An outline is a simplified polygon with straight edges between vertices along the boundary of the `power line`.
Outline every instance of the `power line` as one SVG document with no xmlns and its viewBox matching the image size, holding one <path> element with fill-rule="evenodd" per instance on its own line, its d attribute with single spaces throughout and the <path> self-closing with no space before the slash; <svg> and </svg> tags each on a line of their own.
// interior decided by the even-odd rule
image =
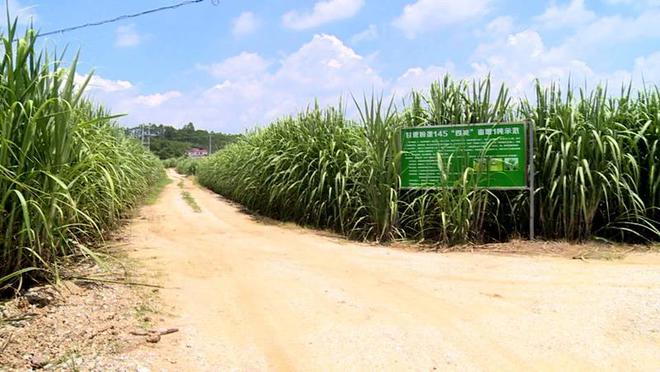
<svg viewBox="0 0 660 372">
<path fill-rule="evenodd" d="M 137 17 L 167 10 L 170 10 L 190 5 L 201 3 L 207 0 L 188 0 L 169 6 L 165 6 L 136 13 L 119 16 L 111 19 L 95 22 L 88 23 L 80 25 L 39 34 L 40 37 L 63 33 L 77 30 L 90 27 L 98 26 L 123 20 Z M 211 0 L 214 5 L 218 4 L 219 0 Z"/>
</svg>

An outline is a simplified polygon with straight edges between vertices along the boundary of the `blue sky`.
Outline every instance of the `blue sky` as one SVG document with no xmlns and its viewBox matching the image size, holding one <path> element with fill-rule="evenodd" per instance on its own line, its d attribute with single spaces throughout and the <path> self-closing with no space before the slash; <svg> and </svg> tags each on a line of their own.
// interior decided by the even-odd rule
<svg viewBox="0 0 660 372">
<path fill-rule="evenodd" d="M 534 1 L 490 0 L 397 0 L 221 1 L 216 6 L 209 0 L 203 3 L 107 25 L 43 38 L 39 44 L 50 49 L 81 50 L 80 73 L 96 72 L 87 94 L 116 112 L 128 114 L 120 121 L 127 126 L 149 121 L 180 126 L 192 120 L 198 127 L 237 133 L 302 109 L 317 98 L 322 104 L 336 103 L 339 98 L 373 91 L 403 99 L 411 89 L 426 89 L 432 80 L 449 73 L 458 78 L 482 77 L 490 72 L 496 82 L 505 82 L 517 96 L 528 94 L 533 80 L 568 82 L 568 78 L 591 86 L 606 80 L 612 87 L 631 80 L 636 84 L 660 82 L 660 0 L 566 0 Z M 176 0 L 117 1 L 113 0 L 10 0 L 10 10 L 25 24 L 30 20 L 43 32 L 180 2 Z"/>
</svg>

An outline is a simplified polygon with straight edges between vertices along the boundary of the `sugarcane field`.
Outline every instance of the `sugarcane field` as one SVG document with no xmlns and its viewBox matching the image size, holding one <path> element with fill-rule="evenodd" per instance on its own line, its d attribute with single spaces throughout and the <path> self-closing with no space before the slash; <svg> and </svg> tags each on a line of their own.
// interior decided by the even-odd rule
<svg viewBox="0 0 660 372">
<path fill-rule="evenodd" d="M 507 0 L 402 0 L 379 2 L 370 0 L 248 1 L 198 0 L 88 1 L 2 0 L 0 13 L 0 170 L 0 371 L 660 371 L 660 48 L 660 4 L 655 1 L 591 0 L 546 0 L 526 3 Z"/>
</svg>

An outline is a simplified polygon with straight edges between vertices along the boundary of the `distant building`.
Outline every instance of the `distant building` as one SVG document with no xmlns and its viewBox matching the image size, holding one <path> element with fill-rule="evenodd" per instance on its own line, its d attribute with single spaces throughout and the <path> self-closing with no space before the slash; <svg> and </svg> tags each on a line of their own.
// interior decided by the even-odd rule
<svg viewBox="0 0 660 372">
<path fill-rule="evenodd" d="M 204 148 L 196 147 L 194 147 L 187 150 L 186 153 L 187 156 L 193 158 L 203 157 L 208 156 L 208 150 Z"/>
</svg>

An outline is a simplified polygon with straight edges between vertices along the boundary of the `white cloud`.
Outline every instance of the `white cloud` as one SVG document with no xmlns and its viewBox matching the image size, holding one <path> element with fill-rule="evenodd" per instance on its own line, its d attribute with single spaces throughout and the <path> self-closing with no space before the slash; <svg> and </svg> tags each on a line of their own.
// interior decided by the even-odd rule
<svg viewBox="0 0 660 372">
<path fill-rule="evenodd" d="M 300 12 L 296 10 L 292 10 L 284 14 L 282 18 L 284 25 L 289 28 L 297 30 L 312 28 L 334 21 L 350 18 L 357 14 L 364 4 L 364 0 L 323 0 L 315 3 L 312 11 Z"/>
<path fill-rule="evenodd" d="M 660 51 L 638 58 L 626 69 L 614 71 L 597 71 L 570 49 L 558 47 L 548 47 L 540 33 L 531 28 L 518 32 L 506 32 L 516 28 L 508 19 L 501 19 L 484 27 L 492 33 L 476 50 L 466 63 L 458 64 L 447 61 L 425 66 L 414 66 L 407 69 L 398 77 L 386 79 L 374 69 L 372 60 L 357 53 L 333 35 L 319 34 L 293 52 L 283 55 L 278 62 L 269 62 L 259 54 L 244 52 L 203 68 L 211 81 L 204 87 L 184 92 L 172 90 L 146 95 L 132 83 L 98 78 L 90 92 L 116 112 L 130 114 L 121 121 L 129 126 L 144 122 L 159 122 L 177 125 L 182 125 L 190 121 L 201 127 L 230 132 L 238 132 L 303 110 L 317 99 L 321 105 L 334 104 L 343 96 L 350 115 L 352 106 L 349 93 L 359 97 L 364 93 L 383 93 L 385 97 L 395 97 L 398 104 L 413 89 L 426 91 L 432 81 L 449 73 L 456 79 L 481 78 L 490 73 L 496 86 L 504 81 L 514 95 L 533 95 L 533 80 L 538 78 L 544 82 L 554 81 L 566 84 L 569 75 L 576 84 L 588 81 L 591 86 L 607 79 L 613 87 L 632 78 L 639 84 L 643 73 L 648 83 L 660 83 Z"/>
<path fill-rule="evenodd" d="M 537 78 L 546 83 L 550 81 L 565 83 L 570 79 L 577 84 L 585 83 L 592 87 L 601 82 L 606 82 L 615 87 L 622 83 L 632 82 L 634 86 L 639 87 L 643 81 L 650 84 L 660 84 L 660 50 L 644 56 L 640 56 L 615 70 L 597 68 L 598 64 L 591 62 L 599 58 L 607 58 L 611 56 L 620 64 L 622 55 L 616 55 L 616 48 L 634 43 L 649 43 L 660 38 L 660 29 L 655 26 L 660 18 L 660 9 L 648 8 L 629 16 L 618 14 L 598 17 L 586 8 L 583 1 L 572 0 L 559 6 L 553 3 L 541 16 L 535 17 L 536 27 L 561 23 L 565 29 L 570 25 L 573 34 L 550 45 L 546 42 L 554 36 L 546 26 L 543 35 L 532 27 L 518 32 L 519 26 L 514 24 L 512 19 L 495 21 L 487 25 L 484 30 L 477 33 L 481 41 L 469 61 L 471 69 L 462 72 L 464 77 L 480 77 L 490 73 L 498 82 L 505 82 L 512 90 L 514 94 L 532 94 L 533 81 Z M 586 22 L 573 18 L 576 14 L 584 18 Z M 642 1 L 637 3 L 649 3 L 652 1 Z"/>
<path fill-rule="evenodd" d="M 575 81 L 594 78 L 595 74 L 584 61 L 560 50 L 547 48 L 540 34 L 534 30 L 528 29 L 520 32 L 503 36 L 490 43 L 480 45 L 473 56 L 471 65 L 472 69 L 469 74 L 474 77 L 483 77 L 490 73 L 498 83 L 504 81 L 514 94 L 526 94 L 531 92 L 534 80 L 538 78 L 543 82 L 557 81 L 565 82 L 570 75 Z"/>
<path fill-rule="evenodd" d="M 100 92 L 109 93 L 121 91 L 129 90 L 133 88 L 133 84 L 131 82 L 122 80 L 113 80 L 105 79 L 97 75 L 93 75 L 87 85 L 86 90 L 89 92 Z M 77 73 L 74 80 L 76 85 L 82 84 L 88 77 L 78 74 Z"/>
<path fill-rule="evenodd" d="M 456 67 L 452 62 L 448 62 L 441 66 L 429 66 L 424 68 L 420 67 L 413 67 L 408 69 L 399 77 L 395 81 L 391 89 L 398 97 L 403 97 L 413 90 L 427 90 L 432 82 L 439 79 L 448 74 L 452 75 L 456 74 Z"/>
<path fill-rule="evenodd" d="M 448 0 L 417 0 L 415 3 L 406 5 L 403 10 L 403 13 L 393 21 L 393 25 L 403 31 L 408 38 L 415 38 L 418 34 L 436 29 L 445 26 L 451 25 L 468 20 L 480 17 L 488 13 L 491 0 L 464 0 L 460 1 Z"/>
<path fill-rule="evenodd" d="M 384 84 L 383 80 L 369 65 L 364 59 L 335 36 L 324 34 L 314 35 L 311 42 L 304 45 L 297 51 L 288 56 L 283 60 L 280 68 L 272 77 L 285 86 L 289 84 L 295 84 L 300 88 L 312 93 L 326 93 L 337 97 L 339 93 L 346 93 L 350 91 L 357 93 L 362 89 L 372 86 L 376 88 Z"/>
<path fill-rule="evenodd" d="M 356 34 L 351 37 L 351 44 L 357 44 L 366 41 L 371 41 L 377 39 L 379 34 L 377 26 L 372 24 L 366 29 Z"/>
<path fill-rule="evenodd" d="M 156 107 L 160 106 L 164 103 L 173 99 L 178 98 L 182 96 L 181 92 L 177 91 L 170 91 L 163 93 L 159 93 L 148 95 L 142 95 L 135 97 L 135 103 L 149 107 Z"/>
<path fill-rule="evenodd" d="M 637 79 L 642 80 L 647 83 L 658 85 L 660 84 L 660 50 L 659 50 L 649 55 L 644 57 L 638 57 L 635 61 L 634 67 L 633 78 Z"/>
<path fill-rule="evenodd" d="M 210 74 L 219 79 L 238 80 L 250 79 L 261 75 L 265 73 L 269 67 L 270 63 L 257 54 L 248 52 L 242 52 L 241 54 L 228 58 L 221 62 L 207 66 L 199 66 L 203 69 L 211 73 Z"/>
<path fill-rule="evenodd" d="M 336 103 L 339 97 L 353 93 L 359 95 L 372 89 L 378 91 L 385 88 L 386 83 L 370 66 L 367 60 L 332 35 L 320 34 L 294 52 L 284 57 L 271 73 L 265 69 L 254 68 L 252 74 L 214 74 L 214 76 L 222 78 L 222 82 L 202 93 L 201 101 L 214 102 L 212 106 L 226 111 L 240 112 L 239 122 L 227 122 L 226 125 L 237 125 L 248 126 L 258 123 L 265 123 L 282 116 L 304 109 L 316 99 L 322 104 Z M 260 61 L 255 55 L 245 59 L 245 53 L 221 62 L 217 66 L 230 66 L 241 60 Z"/>
<path fill-rule="evenodd" d="M 585 55 L 590 52 L 601 52 L 603 47 L 606 46 L 610 48 L 623 43 L 633 41 L 638 41 L 660 38 L 660 29 L 657 25 L 660 18 L 660 9 L 651 9 L 640 13 L 640 15 L 628 17 L 617 15 L 600 17 L 587 25 L 579 28 L 574 35 L 567 39 L 559 48 L 563 49 L 565 53 L 580 55 Z"/>
<path fill-rule="evenodd" d="M 589 23 L 595 19 L 597 15 L 592 11 L 585 8 L 584 0 L 569 0 L 571 1 L 563 5 L 557 5 L 556 3 L 552 3 L 545 11 L 542 15 L 535 17 L 534 20 L 542 27 L 556 29 L 571 26 L 575 26 Z"/>
<path fill-rule="evenodd" d="M 9 15 L 13 18 L 17 18 L 19 24 L 24 25 L 28 25 L 32 22 L 36 23 L 39 18 L 34 5 L 30 6 L 24 5 L 22 1 L 14 0 L 8 0 L 8 8 L 5 4 L 5 1 L 1 1 L 0 6 L 0 14 L 4 17 L 7 13 L 7 8 L 9 11 Z"/>
<path fill-rule="evenodd" d="M 131 47 L 138 46 L 142 42 L 144 38 L 137 32 L 134 24 L 124 25 L 117 27 L 116 32 L 116 36 L 115 45 L 118 47 Z"/>
<path fill-rule="evenodd" d="M 584 40 L 599 41 L 607 44 L 608 39 L 620 42 L 644 38 L 656 38 L 660 37 L 660 30 L 657 26 L 660 19 L 660 9 L 656 9 L 643 12 L 636 17 L 631 17 L 613 16 L 600 18 L 576 35 L 578 40 L 583 32 L 586 33 Z"/>
<path fill-rule="evenodd" d="M 660 7 L 660 0 L 604 0 L 608 3 L 614 5 L 621 5 L 630 6 L 638 8 L 651 7 Z"/>
<path fill-rule="evenodd" d="M 232 32 L 234 36 L 243 36 L 251 34 L 257 31 L 260 26 L 260 20 L 251 12 L 247 11 L 242 13 L 236 18 L 232 22 Z"/>
<path fill-rule="evenodd" d="M 319 34 L 296 50 L 285 56 L 273 67 L 257 54 L 245 52 L 203 68 L 215 81 L 206 88 L 185 92 L 173 91 L 148 95 L 142 95 L 134 89 L 114 92 L 97 92 L 94 96 L 101 102 L 105 102 L 117 113 L 129 113 L 121 122 L 130 125 L 145 122 L 159 122 L 180 125 L 191 121 L 204 127 L 233 132 L 239 132 L 258 124 L 264 124 L 283 116 L 303 110 L 316 100 L 323 105 L 337 102 L 342 95 L 346 102 L 350 101 L 349 94 L 361 95 L 372 91 L 379 92 L 387 89 L 387 83 L 371 66 L 368 58 L 362 57 L 333 35 Z"/>
<path fill-rule="evenodd" d="M 597 45 L 615 45 L 622 40 L 641 37 L 650 37 L 653 32 L 641 33 L 642 25 L 648 25 L 650 21 L 645 14 L 635 18 L 612 17 L 597 19 L 591 24 L 578 29 L 574 35 L 558 46 L 548 47 L 539 33 L 532 28 L 517 33 L 503 34 L 488 42 L 479 45 L 471 58 L 471 71 L 465 71 L 465 77 L 482 77 L 490 73 L 498 84 L 504 82 L 515 95 L 532 95 L 534 80 L 539 79 L 542 83 L 557 82 L 567 84 L 569 77 L 574 83 L 581 84 L 586 83 L 592 87 L 601 82 L 607 82 L 614 86 L 632 81 L 634 86 L 641 86 L 643 79 L 649 84 L 660 84 L 660 50 L 645 57 L 639 57 L 626 69 L 620 69 L 613 71 L 598 71 L 591 66 L 585 52 L 587 39 Z M 619 28 L 623 23 L 634 25 L 633 29 L 622 31 L 616 37 L 608 30 L 616 24 Z"/>
<path fill-rule="evenodd" d="M 490 36 L 496 36 L 511 33 L 514 27 L 513 18 L 509 16 L 501 16 L 496 18 L 490 22 L 486 26 L 486 34 Z"/>
</svg>

